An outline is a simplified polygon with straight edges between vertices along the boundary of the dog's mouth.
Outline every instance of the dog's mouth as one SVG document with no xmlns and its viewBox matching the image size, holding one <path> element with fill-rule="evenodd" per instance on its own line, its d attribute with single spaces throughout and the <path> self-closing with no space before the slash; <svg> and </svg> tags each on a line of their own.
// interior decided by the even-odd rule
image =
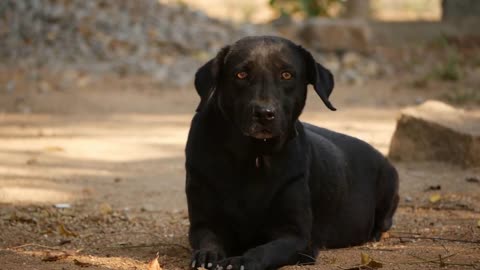
<svg viewBox="0 0 480 270">
<path fill-rule="evenodd" d="M 244 135 L 249 137 L 257 141 L 269 142 L 274 140 L 279 137 L 279 134 L 274 133 L 272 130 L 263 128 L 258 128 L 260 129 L 251 129 L 250 132 L 244 132 Z"/>
<path fill-rule="evenodd" d="M 250 135 L 249 136 L 256 139 L 261 140 L 267 141 L 268 140 L 273 138 L 274 137 L 272 133 L 266 130 L 258 132 L 257 132 Z"/>
<path fill-rule="evenodd" d="M 253 122 L 243 128 L 243 135 L 246 136 L 259 143 L 264 142 L 273 142 L 282 135 L 282 131 L 276 126 L 272 124 L 268 125 L 266 125 L 259 123 Z"/>
<path fill-rule="evenodd" d="M 254 124 L 245 130 L 244 129 L 243 135 L 249 138 L 251 145 L 257 154 L 264 155 L 262 154 L 267 154 L 267 155 L 279 150 L 279 147 L 281 147 L 283 141 L 282 139 L 283 135 L 282 131 L 273 127 L 266 126 L 262 125 Z"/>
</svg>

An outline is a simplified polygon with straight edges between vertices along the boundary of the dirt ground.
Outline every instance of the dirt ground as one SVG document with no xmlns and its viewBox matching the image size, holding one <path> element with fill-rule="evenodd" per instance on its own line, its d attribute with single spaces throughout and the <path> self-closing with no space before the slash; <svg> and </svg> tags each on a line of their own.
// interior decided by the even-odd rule
<svg viewBox="0 0 480 270">
<path fill-rule="evenodd" d="M 38 91 L 27 85 L 18 84 L 15 91 L 0 94 L 0 270 L 21 269 L 147 269 L 147 263 L 159 252 L 159 261 L 163 269 L 188 269 L 190 250 L 187 240 L 188 221 L 184 191 L 184 146 L 189 126 L 198 99 L 193 89 L 161 91 L 141 78 L 119 79 L 93 80 L 73 89 Z M 480 269 L 480 169 L 465 169 L 447 164 L 433 163 L 395 163 L 401 175 L 401 203 L 395 218 L 395 225 L 382 241 L 357 247 L 322 251 L 315 265 L 286 267 L 286 269 L 357 269 L 360 264 L 373 260 L 365 269 L 382 267 L 386 269 Z M 302 119 L 329 128 L 362 138 L 384 153 L 388 152 L 389 142 L 395 128 L 395 121 L 402 107 L 440 96 L 448 90 L 448 86 L 435 86 L 416 92 L 398 81 L 373 81 L 361 86 L 337 86 L 332 98 L 338 112 L 327 111 L 312 91 Z M 479 112 L 479 106 L 469 106 L 469 110 Z"/>
</svg>

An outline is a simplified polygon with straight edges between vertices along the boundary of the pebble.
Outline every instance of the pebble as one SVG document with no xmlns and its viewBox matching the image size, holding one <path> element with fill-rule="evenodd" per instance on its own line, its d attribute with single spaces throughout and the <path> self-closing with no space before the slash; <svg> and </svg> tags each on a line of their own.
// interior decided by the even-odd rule
<svg viewBox="0 0 480 270">
<path fill-rule="evenodd" d="M 13 92 L 15 90 L 15 86 L 16 86 L 14 81 L 9 81 L 6 85 L 5 89 L 6 89 L 7 92 Z"/>
<path fill-rule="evenodd" d="M 53 207 L 60 209 L 64 209 L 71 208 L 71 204 L 67 203 L 58 203 L 53 205 L 55 206 Z"/>
</svg>

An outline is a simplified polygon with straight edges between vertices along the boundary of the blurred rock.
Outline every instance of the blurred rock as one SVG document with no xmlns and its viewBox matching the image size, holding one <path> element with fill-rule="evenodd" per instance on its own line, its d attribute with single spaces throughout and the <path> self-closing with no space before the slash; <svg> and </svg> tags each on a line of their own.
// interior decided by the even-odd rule
<svg viewBox="0 0 480 270">
<path fill-rule="evenodd" d="M 299 30 L 299 37 L 311 47 L 318 50 L 325 51 L 352 51 L 366 53 L 370 52 L 372 47 L 370 43 L 370 30 L 367 24 L 359 20 L 351 20 L 315 18 L 307 20 Z"/>
<path fill-rule="evenodd" d="M 383 73 L 378 63 L 375 61 L 371 59 L 368 59 L 363 62 L 363 65 L 361 69 L 362 74 L 370 78 L 374 78 L 378 77 Z"/>
<path fill-rule="evenodd" d="M 32 110 L 31 109 L 26 99 L 22 97 L 17 97 L 19 98 L 16 98 L 14 103 L 15 111 L 16 111 L 23 114 L 30 114 Z"/>
<path fill-rule="evenodd" d="M 363 77 L 359 74 L 359 72 L 353 69 L 345 69 L 340 75 L 338 78 L 340 82 L 345 82 L 350 84 L 359 85 L 363 85 L 365 81 Z"/>
<path fill-rule="evenodd" d="M 319 61 L 335 75 L 333 76 L 337 76 L 341 70 L 341 63 L 337 56 L 334 54 L 327 54 L 322 57 L 317 57 L 316 55 L 317 60 Z"/>
<path fill-rule="evenodd" d="M 348 52 L 344 54 L 342 58 L 342 64 L 344 68 L 353 68 L 358 66 L 362 61 L 361 56 L 354 52 Z"/>
<path fill-rule="evenodd" d="M 480 166 L 480 115 L 473 115 L 461 110 L 456 109 L 446 104 L 436 101 L 427 101 L 421 105 L 404 109 L 399 120 L 398 119 L 396 130 L 393 136 L 389 152 L 389 157 L 396 160 L 407 161 L 441 161 L 453 163 L 466 167 L 473 167 Z"/>
<path fill-rule="evenodd" d="M 67 66 L 79 65 L 88 67 L 88 71 L 94 73 L 101 71 L 122 73 L 121 75 L 136 73 L 157 74 L 159 69 L 166 68 L 169 75 L 162 79 L 164 85 L 177 86 L 187 84 L 186 72 L 189 73 L 188 84 L 192 80 L 192 63 L 195 56 L 202 52 L 212 56 L 224 45 L 246 35 L 246 31 L 233 25 L 210 18 L 181 4 L 163 4 L 156 0 L 93 0 L 89 1 L 79 0 L 60 1 L 40 0 L 3 0 L 0 4 L 0 14 L 4 14 L 0 23 L 0 29 L 5 24 L 7 30 L 0 33 L 0 57 L 6 65 L 8 62 L 25 66 L 29 69 L 48 67 L 55 67 L 60 70 Z"/>
<path fill-rule="evenodd" d="M 5 88 L 7 92 L 13 92 L 15 89 L 15 81 L 11 80 L 6 84 Z"/>
<path fill-rule="evenodd" d="M 39 93 L 43 93 L 50 92 L 52 89 L 52 87 L 50 83 L 46 81 L 41 81 L 38 85 L 38 91 Z"/>
</svg>

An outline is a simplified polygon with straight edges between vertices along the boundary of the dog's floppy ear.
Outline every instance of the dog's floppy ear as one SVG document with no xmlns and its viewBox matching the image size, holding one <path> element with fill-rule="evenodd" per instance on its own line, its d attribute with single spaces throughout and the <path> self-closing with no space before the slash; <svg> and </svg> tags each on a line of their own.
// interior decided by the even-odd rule
<svg viewBox="0 0 480 270">
<path fill-rule="evenodd" d="M 197 92 L 201 99 L 200 103 L 196 110 L 197 112 L 201 110 L 206 107 L 210 100 L 213 96 L 216 90 L 217 82 L 220 71 L 224 63 L 224 59 L 229 50 L 229 46 L 228 46 L 221 49 L 217 55 L 202 66 L 198 69 L 195 75 L 195 79 L 194 84 Z"/>
<path fill-rule="evenodd" d="M 311 53 L 304 49 L 300 47 L 305 59 L 306 66 L 307 78 L 308 83 L 313 85 L 316 92 L 320 97 L 324 103 L 330 110 L 334 111 L 337 109 L 330 103 L 329 99 L 328 99 L 334 87 L 334 79 L 332 73 L 327 69 L 315 61 Z"/>
</svg>

